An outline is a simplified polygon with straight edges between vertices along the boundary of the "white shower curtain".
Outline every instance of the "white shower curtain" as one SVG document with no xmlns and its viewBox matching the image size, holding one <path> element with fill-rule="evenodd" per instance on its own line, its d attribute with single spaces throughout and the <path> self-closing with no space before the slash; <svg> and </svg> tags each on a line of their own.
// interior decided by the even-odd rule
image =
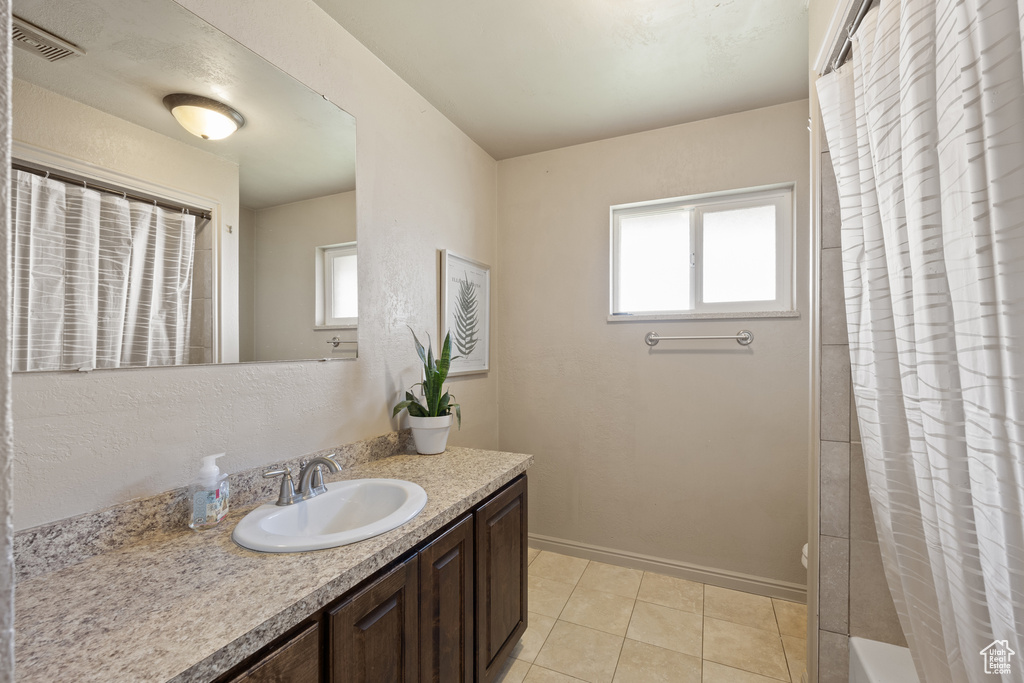
<svg viewBox="0 0 1024 683">
<path fill-rule="evenodd" d="M 170 210 L 15 170 L 12 179 L 13 367 L 14 371 L 132 367 L 185 364 L 188 356 L 195 217 Z"/>
<path fill-rule="evenodd" d="M 882 0 L 858 29 L 851 63 L 817 82 L 822 112 L 840 192 L 844 273 L 854 387 L 872 503 L 888 583 L 921 679 L 926 683 L 1024 681 L 1024 64 L 1021 59 L 1024 0 Z M 1008 674 L 986 674 L 982 649 L 999 640 L 1014 653 Z"/>
</svg>

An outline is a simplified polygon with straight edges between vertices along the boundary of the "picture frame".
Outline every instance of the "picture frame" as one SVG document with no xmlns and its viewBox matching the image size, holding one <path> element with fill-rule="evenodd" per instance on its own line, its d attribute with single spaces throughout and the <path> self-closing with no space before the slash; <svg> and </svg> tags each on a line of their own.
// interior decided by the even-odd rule
<svg viewBox="0 0 1024 683">
<path fill-rule="evenodd" d="M 490 331 L 490 266 L 454 253 L 449 250 L 441 250 L 441 280 L 438 348 L 442 343 L 446 333 L 451 332 L 452 356 L 460 356 L 452 361 L 448 376 L 465 375 L 489 371 Z"/>
</svg>

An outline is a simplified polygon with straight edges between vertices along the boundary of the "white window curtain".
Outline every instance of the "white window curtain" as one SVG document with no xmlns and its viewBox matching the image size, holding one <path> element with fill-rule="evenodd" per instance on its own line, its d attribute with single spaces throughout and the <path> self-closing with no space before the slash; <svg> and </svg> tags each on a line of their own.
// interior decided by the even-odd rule
<svg viewBox="0 0 1024 683">
<path fill-rule="evenodd" d="M 881 0 L 858 29 L 851 62 L 818 82 L 822 113 L 840 191 L 844 274 L 855 400 L 859 416 L 871 498 L 888 583 L 922 682 L 1024 681 L 1024 69 L 1021 64 L 1024 3 L 1017 0 Z M 982 651 L 995 640 L 1015 653 L 1009 673 L 986 675 Z"/>
<path fill-rule="evenodd" d="M 188 362 L 190 307 L 196 217 L 21 171 L 12 171 L 13 370 L 17 371 L 133 367 L 183 364 Z"/>
</svg>

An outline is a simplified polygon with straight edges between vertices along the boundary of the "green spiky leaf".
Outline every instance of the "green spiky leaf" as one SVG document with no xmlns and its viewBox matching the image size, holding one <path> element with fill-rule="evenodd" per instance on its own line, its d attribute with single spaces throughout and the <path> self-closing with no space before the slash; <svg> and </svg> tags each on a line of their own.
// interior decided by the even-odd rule
<svg viewBox="0 0 1024 683">
<path fill-rule="evenodd" d="M 395 406 L 393 410 L 392 417 L 397 416 L 400 411 L 407 408 L 415 402 L 407 400 L 399 403 Z"/>
<path fill-rule="evenodd" d="M 431 417 L 449 415 L 454 408 L 461 430 L 461 407 L 454 401 L 454 397 L 442 387 L 451 367 L 451 362 L 461 356 L 452 356 L 452 347 L 451 334 L 447 333 L 439 357 L 435 358 L 428 333 L 428 344 L 425 349 L 413 332 L 414 341 L 417 353 L 423 365 L 423 380 L 415 384 L 406 391 L 404 400 L 395 405 L 392 416 L 397 416 L 403 409 L 408 411 L 410 415 L 417 417 Z M 423 399 L 417 398 L 413 392 L 418 387 Z"/>
<path fill-rule="evenodd" d="M 451 336 L 450 332 L 446 336 L 442 348 L 441 356 L 437 365 L 438 384 L 442 384 L 448 376 L 452 359 L 451 354 Z"/>
<path fill-rule="evenodd" d="M 414 339 L 416 349 L 419 357 L 422 363 L 426 365 L 427 361 L 424 347 L 419 341 L 411 327 L 410 326 L 410 331 L 412 332 Z"/>
</svg>

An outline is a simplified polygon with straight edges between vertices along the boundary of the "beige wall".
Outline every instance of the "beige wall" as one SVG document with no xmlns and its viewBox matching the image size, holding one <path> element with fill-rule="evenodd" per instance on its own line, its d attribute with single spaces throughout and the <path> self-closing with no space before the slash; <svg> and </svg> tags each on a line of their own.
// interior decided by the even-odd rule
<svg viewBox="0 0 1024 683">
<path fill-rule="evenodd" d="M 344 358 L 354 356 L 356 350 L 353 344 L 342 344 L 335 348 L 327 343 L 334 337 L 355 341 L 357 330 L 314 330 L 316 293 L 315 262 L 316 247 L 356 241 L 356 193 L 352 191 L 263 209 L 255 211 L 254 252 L 254 360 L 298 359 L 331 357 Z"/>
<path fill-rule="evenodd" d="M 678 567 L 703 567 L 752 578 L 763 589 L 803 587 L 806 577 L 799 554 L 807 539 L 808 387 L 808 164 L 807 101 L 803 101 L 499 162 L 498 166 L 499 255 L 496 294 L 495 351 L 500 364 L 501 448 L 536 454 L 531 474 L 531 532 L 586 549 L 607 548 L 629 559 L 648 555 Z M 802 318 L 716 321 L 608 323 L 609 205 L 785 182 L 795 182 L 797 213 L 797 305 Z M 643 343 L 643 334 L 735 334 L 738 329 L 751 329 L 757 340 L 746 350 L 731 342 L 664 345 L 652 354 Z"/>
<path fill-rule="evenodd" d="M 438 249 L 449 248 L 485 263 L 496 263 L 495 163 L 491 158 L 309 0 L 280 0 L 254 12 L 245 0 L 179 0 L 185 6 L 353 114 L 357 120 L 358 221 L 360 228 L 360 359 L 354 362 L 296 362 L 28 375 L 14 377 L 15 425 L 16 528 L 24 528 L 187 484 L 197 472 L 201 455 L 227 450 L 220 464 L 229 471 L 270 464 L 280 459 L 386 432 L 396 427 L 389 410 L 401 390 L 417 380 L 416 358 L 407 326 L 430 331 L 437 329 Z M 494 369 L 490 374 L 457 379 L 453 385 L 463 407 L 463 428 L 452 435 L 452 443 L 488 448 L 497 447 L 497 389 Z"/>
</svg>

